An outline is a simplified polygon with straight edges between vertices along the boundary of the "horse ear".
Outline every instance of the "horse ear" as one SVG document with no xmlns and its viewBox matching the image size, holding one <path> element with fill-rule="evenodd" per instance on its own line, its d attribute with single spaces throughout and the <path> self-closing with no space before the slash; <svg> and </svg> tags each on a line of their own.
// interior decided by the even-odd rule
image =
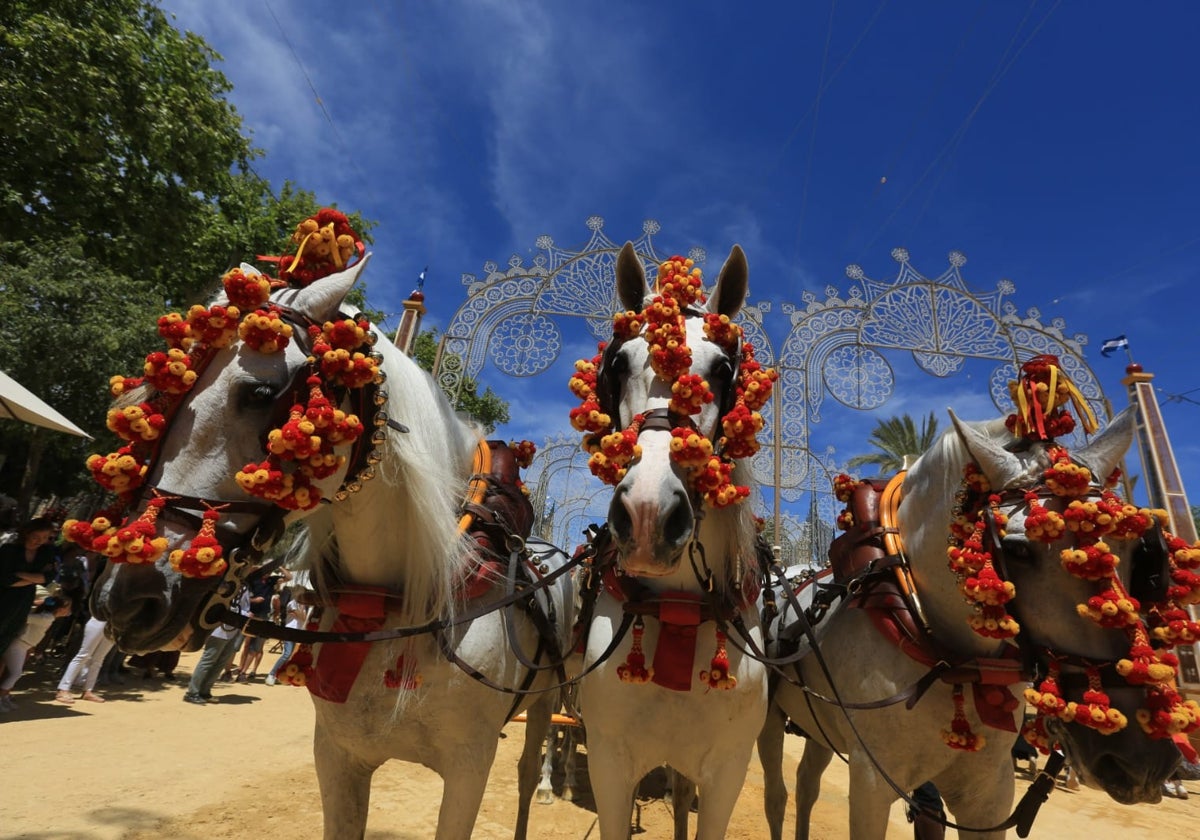
<svg viewBox="0 0 1200 840">
<path fill-rule="evenodd" d="M 317 324 L 333 319 L 337 314 L 346 296 L 355 283 L 370 257 L 369 253 L 352 266 L 342 271 L 323 278 L 298 291 L 290 304 L 293 309 L 305 315 Z"/>
<path fill-rule="evenodd" d="M 631 242 L 627 241 L 618 254 L 616 265 L 616 281 L 618 297 L 625 309 L 641 312 L 648 290 L 644 267 Z"/>
<path fill-rule="evenodd" d="M 1082 448 L 1074 453 L 1074 460 L 1087 466 L 1092 473 L 1094 480 L 1104 481 L 1120 463 L 1133 441 L 1136 416 L 1134 406 L 1129 406 L 1112 419 L 1106 427 Z"/>
<path fill-rule="evenodd" d="M 744 252 L 739 245 L 734 244 L 728 257 L 721 270 L 716 284 L 708 302 L 708 308 L 710 312 L 727 316 L 732 319 L 742 308 L 748 291 L 748 265 Z"/>
<path fill-rule="evenodd" d="M 969 453 L 986 476 L 992 488 L 997 491 L 1007 487 L 1025 473 L 1025 467 L 1020 458 L 1007 450 L 1003 446 L 991 433 L 991 428 L 987 422 L 978 426 L 960 420 L 953 411 L 949 410 L 950 417 L 956 431 Z"/>
</svg>

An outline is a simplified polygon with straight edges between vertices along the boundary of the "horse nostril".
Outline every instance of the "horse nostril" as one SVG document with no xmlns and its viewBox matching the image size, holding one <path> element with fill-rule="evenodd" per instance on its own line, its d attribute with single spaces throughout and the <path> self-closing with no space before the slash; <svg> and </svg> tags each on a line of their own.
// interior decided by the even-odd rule
<svg viewBox="0 0 1200 840">
<path fill-rule="evenodd" d="M 153 596 L 135 597 L 122 604 L 120 610 L 115 611 L 110 609 L 110 621 L 126 630 L 134 628 L 145 630 L 152 630 L 158 628 L 166 621 L 168 616 L 165 601 L 161 597 Z"/>
<path fill-rule="evenodd" d="M 678 490 L 673 493 L 672 502 L 667 513 L 663 518 L 662 523 L 664 542 L 673 545 L 682 545 L 691 535 L 694 519 L 689 499 L 683 491 Z"/>
<path fill-rule="evenodd" d="M 633 526 L 632 517 L 625 503 L 628 492 L 627 488 L 619 485 L 614 494 L 610 507 L 608 521 L 614 537 L 619 542 L 626 542 L 631 539 Z"/>
</svg>

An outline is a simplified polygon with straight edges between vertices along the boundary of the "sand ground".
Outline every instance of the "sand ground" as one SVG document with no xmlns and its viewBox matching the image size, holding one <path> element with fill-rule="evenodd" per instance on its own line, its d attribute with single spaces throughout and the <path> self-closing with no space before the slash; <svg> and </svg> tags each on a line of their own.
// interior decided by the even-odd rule
<svg viewBox="0 0 1200 840">
<path fill-rule="evenodd" d="M 125 683 L 101 689 L 110 702 L 61 705 L 53 702 L 56 662 L 25 674 L 13 695 L 19 710 L 0 716 L 0 837 L 46 840 L 199 840 L 203 838 L 320 837 L 321 814 L 311 751 L 312 708 L 305 690 L 253 682 L 245 684 L 218 683 L 214 691 L 221 703 L 201 707 L 181 702 L 186 678 L 197 655 L 187 654 L 180 663 L 178 684 L 126 674 Z M 1200 837 L 1200 782 L 1192 782 L 1188 801 L 1168 797 L 1158 805 L 1118 806 L 1098 791 L 1057 789 L 1042 809 L 1031 836 L 1061 840 L 1105 838 Z M 433 836 L 441 790 L 440 778 L 423 768 L 391 761 L 376 774 L 366 836 L 372 840 L 426 840 Z M 510 838 L 516 807 L 515 768 L 521 740 L 521 724 L 513 723 L 500 746 L 474 838 Z M 596 840 L 595 814 L 582 804 L 533 805 L 530 837 L 548 840 Z M 814 818 L 814 838 L 846 838 L 846 769 L 835 761 L 826 774 Z M 765 837 L 761 773 L 754 758 L 728 836 L 736 840 Z M 645 837 L 670 837 L 670 813 L 661 799 L 646 798 L 639 818 Z M 898 804 L 894 808 L 888 838 L 912 837 Z M 786 773 L 790 781 L 802 750 L 802 740 L 789 737 Z M 791 836 L 794 817 L 790 809 L 784 835 Z M 1029 783 L 1018 778 L 1018 796 Z"/>
</svg>

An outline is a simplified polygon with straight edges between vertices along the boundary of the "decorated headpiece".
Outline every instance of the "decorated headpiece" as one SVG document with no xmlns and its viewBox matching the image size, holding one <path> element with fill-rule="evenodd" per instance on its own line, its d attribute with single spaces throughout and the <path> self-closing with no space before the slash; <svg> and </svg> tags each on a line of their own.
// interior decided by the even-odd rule
<svg viewBox="0 0 1200 840">
<path fill-rule="evenodd" d="M 1015 436 L 1036 440 L 1049 440 L 1069 434 L 1075 428 L 1075 421 L 1066 407 L 1069 403 L 1077 409 L 1084 431 L 1090 434 L 1097 429 L 1097 421 L 1088 403 L 1063 370 L 1057 356 L 1047 354 L 1034 357 L 1021 366 L 1019 379 L 1009 382 L 1009 391 L 1017 410 L 1006 419 L 1006 426 Z"/>
<path fill-rule="evenodd" d="M 693 490 L 713 507 L 723 507 L 747 499 L 750 488 L 732 484 L 733 460 L 753 456 L 758 450 L 757 432 L 764 426 L 759 411 L 769 398 L 777 373 L 755 361 L 753 345 L 743 341 L 743 330 L 726 316 L 711 313 L 704 316 L 705 337 L 739 360 L 734 406 L 721 418 L 720 436 L 715 444 L 689 420 L 715 399 L 706 380 L 690 371 L 693 356 L 686 340 L 685 313 L 690 306 L 705 302 L 701 272 L 691 259 L 674 256 L 660 264 L 652 300 L 642 312 L 626 311 L 614 315 L 614 342 L 643 337 L 648 346 L 649 364 L 657 377 L 672 388 L 667 414 L 672 420 L 670 458 L 690 472 Z M 589 470 L 607 484 L 616 486 L 626 474 L 628 464 L 642 455 L 638 439 L 646 417 L 638 413 L 627 428 L 617 429 L 616 405 L 606 405 L 597 390 L 606 344 L 600 344 L 600 352 L 590 360 L 578 360 L 568 386 L 582 403 L 570 412 L 571 425 L 584 434 L 583 449 L 590 454 Z"/>
<path fill-rule="evenodd" d="M 1074 423 L 1062 404 L 1078 393 L 1059 374 L 1054 357 L 1038 357 L 1023 368 L 1025 379 L 1011 386 L 1019 411 L 1008 418 L 1008 427 L 1020 436 L 1045 442 L 1049 466 L 1043 471 L 1040 487 L 1024 492 L 1026 539 L 1049 544 L 1065 539 L 1072 543 L 1058 553 L 1062 567 L 1073 576 L 1095 583 L 1095 593 L 1077 606 L 1078 614 L 1104 628 L 1125 631 L 1130 641 L 1129 653 L 1111 667 L 1132 686 L 1145 686 L 1145 704 L 1137 713 L 1138 724 L 1152 738 L 1163 738 L 1200 729 L 1200 704 L 1182 698 L 1172 685 L 1179 661 L 1169 648 L 1200 640 L 1200 622 L 1192 621 L 1185 606 L 1200 603 L 1200 542 L 1190 545 L 1164 531 L 1170 584 L 1160 600 L 1142 603 L 1127 591 L 1116 571 L 1120 560 L 1112 544 L 1155 537 L 1147 532 L 1167 524 L 1167 511 L 1136 507 L 1120 499 L 1114 491 L 1120 472 L 1115 470 L 1100 487 L 1087 467 L 1074 461 L 1065 447 L 1053 441 L 1053 435 L 1070 433 Z M 967 624 L 982 637 L 1004 640 L 1016 638 L 1022 629 L 1007 608 L 1018 592 L 997 570 L 992 550 L 1004 536 L 1007 517 L 1001 510 L 1002 496 L 994 491 L 977 463 L 966 464 L 949 527 L 948 563 L 964 598 L 974 607 Z M 1049 718 L 1078 723 L 1108 735 L 1128 725 L 1121 711 L 1112 707 L 1096 665 L 1086 665 L 1087 688 L 1078 702 L 1064 700 L 1059 686 L 1061 663 L 1050 650 L 1047 676 L 1024 696 L 1037 715 L 1022 731 L 1026 739 L 1045 753 L 1054 745 L 1044 723 Z M 962 710 L 961 693 L 956 693 L 955 721 L 942 735 L 949 747 L 972 751 L 982 748 L 984 740 L 972 733 Z M 858 482 L 843 473 L 834 479 L 835 496 L 848 506 L 838 517 L 838 527 L 848 531 L 854 524 L 849 504 Z M 1091 432 L 1096 423 L 1080 397 L 1076 404 Z M 1061 499 L 1062 513 L 1041 503 L 1047 497 Z"/>
<path fill-rule="evenodd" d="M 1127 656 L 1115 662 L 1115 671 L 1131 685 L 1146 687 L 1146 702 L 1137 716 L 1140 727 L 1152 738 L 1163 738 L 1200 729 L 1200 705 L 1183 699 L 1172 686 L 1179 660 L 1168 648 L 1200 636 L 1200 624 L 1190 620 L 1182 606 L 1200 601 L 1200 545 L 1190 546 L 1168 534 L 1170 587 L 1161 601 L 1141 603 L 1127 591 L 1118 574 L 1119 558 L 1112 544 L 1142 539 L 1152 527 L 1166 525 L 1167 511 L 1140 508 L 1122 501 L 1113 490 L 1119 475 L 1115 472 L 1098 492 L 1088 467 L 1073 462 L 1066 448 L 1052 444 L 1048 450 L 1051 463 L 1042 476 L 1042 490 L 1026 491 L 1025 535 L 1028 539 L 1049 544 L 1065 538 L 1072 542 L 1058 553 L 1063 568 L 1074 577 L 1096 583 L 1096 593 L 1077 606 L 1078 614 L 1104 628 L 1125 631 L 1131 643 Z M 993 639 L 1014 639 L 1022 629 L 1005 607 L 1017 596 L 1014 585 L 998 575 L 985 531 L 993 526 L 1001 539 L 1007 519 L 999 509 L 1001 497 L 993 492 L 976 464 L 968 464 L 952 525 L 948 559 L 964 597 L 976 608 L 968 623 L 979 634 Z M 1126 716 L 1111 706 L 1097 666 L 1087 666 L 1088 687 L 1079 702 L 1063 700 L 1058 684 L 1058 664 L 1052 658 L 1050 675 L 1036 687 L 1025 690 L 1026 701 L 1037 710 L 1037 719 L 1024 729 L 1025 738 L 1044 751 L 1052 747 L 1043 720 L 1051 716 L 1111 734 L 1127 726 Z M 1064 499 L 1065 509 L 1060 513 L 1041 504 L 1042 494 Z"/>
<path fill-rule="evenodd" d="M 164 430 L 214 354 L 238 338 L 254 351 L 266 354 L 280 353 L 297 336 L 283 309 L 269 302 L 273 288 L 305 287 L 353 264 L 363 255 L 363 244 L 343 213 L 327 208 L 299 224 L 292 238 L 297 247 L 295 255 L 259 258 L 278 264 L 280 278 L 274 279 L 245 264 L 226 273 L 221 280 L 228 303 L 191 307 L 186 314 L 170 313 L 158 319 L 158 330 L 168 348 L 147 355 L 141 377 L 113 376 L 109 385 L 115 398 L 144 385 L 150 390 L 145 401 L 110 409 L 107 427 L 128 443 L 113 453 L 92 455 L 86 462 L 96 481 L 128 507 L 134 504 L 158 451 Z M 265 460 L 240 469 L 235 478 L 244 491 L 289 509 L 312 509 L 322 497 L 314 482 L 334 474 L 346 460 L 334 448 L 357 440 L 365 430 L 359 418 L 338 408 L 345 393 L 381 380 L 378 355 L 370 351 L 375 339 L 364 319 L 345 318 L 307 327 L 311 348 L 305 385 L 306 402 L 293 404 L 287 422 L 269 433 Z M 98 516 L 90 523 L 67 521 L 63 534 L 87 549 L 104 553 L 112 562 L 151 563 L 165 550 L 166 541 L 154 535 L 154 518 L 167 499 L 156 494 L 139 518 L 115 526 L 111 515 Z M 221 574 L 227 566 L 215 536 L 219 506 L 204 512 L 202 528 L 188 549 L 171 552 L 170 562 L 185 577 L 209 577 Z M 369 467 L 358 477 L 369 478 Z"/>
</svg>

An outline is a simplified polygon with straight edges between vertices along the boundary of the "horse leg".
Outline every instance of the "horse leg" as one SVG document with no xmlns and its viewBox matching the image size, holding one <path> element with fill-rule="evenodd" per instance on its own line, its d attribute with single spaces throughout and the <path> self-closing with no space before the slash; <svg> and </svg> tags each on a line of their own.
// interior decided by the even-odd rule
<svg viewBox="0 0 1200 840">
<path fill-rule="evenodd" d="M 485 741 L 467 745 L 455 762 L 448 764 L 442 772 L 443 791 L 435 840 L 470 840 L 480 808 L 498 743 L 498 732 Z M 536 778 L 537 764 L 540 755 L 540 737 L 544 736 L 544 730 L 534 746 L 533 777 L 527 788 L 523 776 L 521 782 L 521 800 L 527 820 L 529 801 Z M 524 831 L 518 816 L 518 830 Z"/>
<path fill-rule="evenodd" d="M 630 823 L 631 811 L 636 805 L 634 798 L 635 788 L 641 776 L 627 751 L 613 746 L 596 743 L 596 739 L 589 737 L 588 769 L 595 801 L 600 840 L 627 840 L 630 836 Z"/>
<path fill-rule="evenodd" d="M 563 703 L 566 714 L 574 720 L 576 724 L 563 727 L 563 735 L 562 754 L 564 758 L 564 777 L 562 798 L 570 803 L 576 801 L 576 790 L 577 745 L 584 742 L 582 718 L 578 710 L 578 682 L 564 689 L 563 694 Z"/>
<path fill-rule="evenodd" d="M 870 758 L 865 753 L 860 752 L 850 755 L 849 783 L 850 836 L 858 840 L 885 840 L 891 804 L 897 795 L 878 775 Z"/>
<path fill-rule="evenodd" d="M 560 706 L 560 697 L 557 690 L 541 694 L 526 711 L 525 738 L 523 751 L 518 762 L 519 795 L 517 820 L 514 832 L 514 840 L 524 840 L 527 834 L 530 803 L 538 784 L 542 745 L 546 743 L 552 713 Z M 547 765 L 552 760 L 552 745 L 547 744 Z M 548 775 L 546 781 L 549 787 Z"/>
<path fill-rule="evenodd" d="M 735 750 L 723 761 L 706 773 L 698 782 L 705 792 L 698 813 L 696 840 L 721 840 L 725 838 L 728 825 L 744 783 L 750 757 L 751 745 L 747 744 L 744 750 Z"/>
<path fill-rule="evenodd" d="M 673 812 L 674 840 L 688 840 L 688 826 L 689 816 L 696 794 L 696 784 L 690 779 L 672 768 L 667 767 L 669 790 Z"/>
<path fill-rule="evenodd" d="M 552 779 L 555 755 L 558 750 L 558 741 L 561 727 L 551 724 L 546 739 L 544 749 L 544 757 L 541 768 L 541 776 L 535 792 L 536 801 L 540 804 L 548 805 L 554 802 Z"/>
<path fill-rule="evenodd" d="M 324 840 L 362 840 L 365 834 L 372 776 L 378 766 L 363 762 L 360 758 L 342 748 L 318 724 L 314 736 L 314 759 L 323 809 Z"/>
<path fill-rule="evenodd" d="M 796 773 L 796 840 L 808 840 L 811 815 L 812 810 L 819 796 L 821 777 L 834 755 L 833 750 L 823 742 L 809 737 L 805 742 L 804 751 Z M 860 835 L 852 834 L 855 838 Z"/>
<path fill-rule="evenodd" d="M 777 706 L 772 706 L 768 711 L 763 727 L 757 739 L 757 748 L 764 776 L 764 810 L 769 830 L 770 840 L 782 840 L 782 831 L 788 795 L 782 769 L 786 718 L 782 710 Z"/>
<path fill-rule="evenodd" d="M 563 740 L 561 750 L 563 758 L 563 770 L 564 774 L 562 799 L 573 803 L 576 799 L 575 789 L 577 784 L 576 774 L 577 758 L 576 743 L 578 726 L 567 725 L 563 727 Z"/>
<path fill-rule="evenodd" d="M 998 757 L 991 773 L 985 768 L 972 765 L 969 773 L 960 768 L 956 773 L 943 774 L 934 780 L 955 822 L 966 827 L 980 828 L 997 825 L 1005 820 L 1011 810 L 1015 793 L 1015 779 L 1007 758 Z M 1005 831 L 984 832 L 959 830 L 959 837 L 974 840 L 1002 840 L 1007 836 Z"/>
</svg>

